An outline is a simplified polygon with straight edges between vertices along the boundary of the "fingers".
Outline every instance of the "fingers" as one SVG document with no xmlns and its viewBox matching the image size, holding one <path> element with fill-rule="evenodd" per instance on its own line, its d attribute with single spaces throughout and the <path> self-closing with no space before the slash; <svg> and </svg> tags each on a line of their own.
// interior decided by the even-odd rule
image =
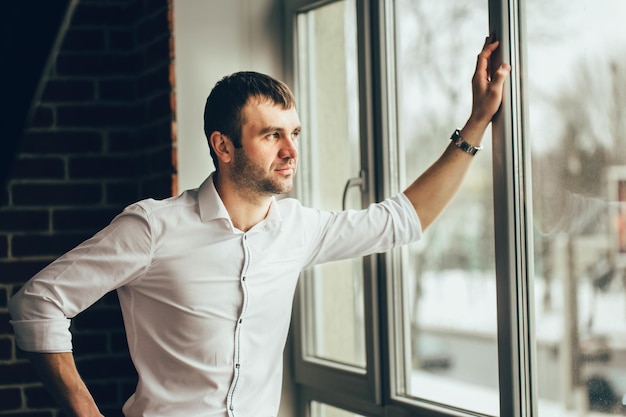
<svg viewBox="0 0 626 417">
<path fill-rule="evenodd" d="M 511 66 L 507 63 L 502 63 L 498 69 L 496 70 L 492 79 L 492 84 L 494 84 L 498 85 L 503 83 L 506 79 L 511 71 Z"/>
<path fill-rule="evenodd" d="M 495 36 L 495 32 L 492 31 L 485 39 L 485 41 L 484 45 L 491 43 L 496 40 Z"/>
<path fill-rule="evenodd" d="M 482 122 L 488 122 L 497 111 L 501 104 L 504 88 L 504 84 L 511 70 L 511 66 L 506 63 L 499 65 L 495 71 L 491 71 L 491 65 L 493 65 L 492 54 L 499 46 L 499 42 L 495 40 L 493 36 L 489 36 L 485 41 L 483 48 L 477 58 L 476 71 L 472 80 L 473 87 L 473 97 L 472 118 Z"/>
<path fill-rule="evenodd" d="M 481 78 L 489 79 L 489 60 L 493 52 L 497 49 L 499 45 L 499 41 L 492 41 L 492 37 L 486 37 L 485 44 L 482 50 L 479 54 L 477 58 L 476 68 L 475 75 Z"/>
<path fill-rule="evenodd" d="M 490 88 L 497 91 L 501 94 L 505 80 L 506 80 L 511 70 L 511 66 L 509 64 L 503 63 L 494 73 L 491 79 L 490 84 Z"/>
<path fill-rule="evenodd" d="M 494 51 L 499 47 L 499 41 L 492 41 L 494 42 L 486 43 L 484 46 L 482 50 L 479 54 L 478 56 L 478 60 L 488 60 L 491 56 Z"/>
<path fill-rule="evenodd" d="M 483 107 L 482 111 L 485 115 L 490 120 L 497 111 L 501 104 L 504 90 L 504 84 L 510 72 L 511 68 L 510 64 L 502 63 L 494 73 L 490 81 L 484 87 L 482 99 L 480 101 Z"/>
<path fill-rule="evenodd" d="M 481 53 L 485 51 L 490 51 L 489 54 L 495 50 L 499 46 L 499 42 L 500 41 L 496 40 L 495 33 L 492 32 L 490 35 L 485 38 L 485 41 Z"/>
</svg>

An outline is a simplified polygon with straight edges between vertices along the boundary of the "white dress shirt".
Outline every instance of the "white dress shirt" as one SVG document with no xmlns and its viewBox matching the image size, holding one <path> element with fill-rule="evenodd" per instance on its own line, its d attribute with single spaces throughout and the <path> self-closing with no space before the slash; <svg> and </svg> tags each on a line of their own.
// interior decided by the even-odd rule
<svg viewBox="0 0 626 417">
<path fill-rule="evenodd" d="M 235 228 L 216 190 L 211 176 L 199 188 L 162 201 L 145 200 L 129 206 L 104 229 L 54 262 L 28 281 L 10 301 L 10 311 L 18 345 L 24 350 L 42 352 L 71 352 L 70 320 L 111 290 L 117 290 L 124 320 L 130 353 L 139 377 L 136 391 L 122 408 L 126 417 L 225 417 L 271 417 L 277 415 L 280 400 L 282 376 L 282 356 L 290 321 L 293 295 L 300 272 L 309 265 L 386 251 L 395 246 L 418 240 L 421 235 L 421 226 L 411 203 L 401 194 L 363 210 L 329 212 L 303 207 L 294 199 L 274 200 L 265 219 L 245 233 Z"/>
</svg>

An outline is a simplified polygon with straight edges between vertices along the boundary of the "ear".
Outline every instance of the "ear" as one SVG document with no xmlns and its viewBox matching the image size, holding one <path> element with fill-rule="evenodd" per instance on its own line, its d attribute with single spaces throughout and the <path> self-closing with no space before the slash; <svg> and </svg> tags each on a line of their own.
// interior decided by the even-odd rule
<svg viewBox="0 0 626 417">
<path fill-rule="evenodd" d="M 213 131 L 209 138 L 210 145 L 214 151 L 219 161 L 225 164 L 231 163 L 234 148 L 230 139 L 218 131 Z"/>
</svg>

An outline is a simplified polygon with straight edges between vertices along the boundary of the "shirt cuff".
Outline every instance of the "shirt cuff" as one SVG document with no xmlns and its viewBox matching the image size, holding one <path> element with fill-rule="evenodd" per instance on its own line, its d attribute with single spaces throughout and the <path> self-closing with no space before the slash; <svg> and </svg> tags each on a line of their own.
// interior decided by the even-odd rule
<svg viewBox="0 0 626 417">
<path fill-rule="evenodd" d="M 69 319 L 62 319 L 36 320 L 13 320 L 9 322 L 13 325 L 17 346 L 24 351 L 31 352 L 51 353 L 68 352 L 72 352 L 72 338 L 69 329 L 70 323 Z"/>
<path fill-rule="evenodd" d="M 420 240 L 422 236 L 422 228 L 420 219 L 413 205 L 404 193 L 400 193 L 388 199 L 400 206 L 402 212 L 406 213 L 406 216 L 401 219 L 395 219 L 398 225 L 396 228 L 396 236 L 401 236 L 396 243 L 401 244 L 405 244 L 414 242 Z"/>
</svg>

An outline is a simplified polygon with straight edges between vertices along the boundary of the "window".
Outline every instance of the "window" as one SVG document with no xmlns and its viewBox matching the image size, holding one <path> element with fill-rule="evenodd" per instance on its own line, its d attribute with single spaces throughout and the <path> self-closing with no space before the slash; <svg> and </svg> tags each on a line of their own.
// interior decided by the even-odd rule
<svg viewBox="0 0 626 417">
<path fill-rule="evenodd" d="M 454 128 L 462 127 L 471 109 L 470 82 L 476 55 L 488 33 L 494 31 L 502 42 L 499 55 L 513 66 L 503 106 L 459 194 L 420 242 L 379 256 L 315 268 L 304 273 L 295 309 L 296 377 L 301 389 L 303 416 L 430 416 L 597 417 L 623 414 L 626 409 L 626 146 L 626 33 L 620 23 L 626 15 L 626 0 L 487 1 L 342 0 L 328 1 L 287 0 L 288 27 L 296 33 L 293 58 L 296 92 L 305 129 L 298 194 L 304 203 L 330 209 L 364 206 L 400 191 L 439 156 Z"/>
<path fill-rule="evenodd" d="M 303 142 L 301 170 L 298 185 L 304 203 L 327 210 L 361 207 L 360 187 L 345 189 L 350 180 L 360 173 L 359 103 L 356 40 L 355 0 L 334 2 L 298 16 L 299 49 L 300 111 L 307 137 L 316 139 Z M 321 359 L 360 368 L 365 368 L 363 306 L 363 274 L 362 261 L 357 259 L 314 266 L 304 274 L 305 296 L 303 303 L 305 313 L 304 353 L 307 357 Z"/>
<path fill-rule="evenodd" d="M 534 249 L 534 285 L 537 371 L 534 377 L 538 386 L 538 416 L 571 415 L 623 415 L 626 408 L 626 363 L 622 359 L 626 351 L 626 282 L 624 272 L 624 205 L 626 122 L 626 33 L 623 29 L 623 19 L 626 14 L 626 2 L 613 0 L 536 2 L 527 6 L 529 104 L 528 142 L 531 146 L 533 185 Z"/>
<path fill-rule="evenodd" d="M 363 50 L 363 39 L 358 36 L 358 26 L 362 27 L 364 20 L 363 2 L 352 0 L 341 0 L 316 5 L 311 8 L 299 9 L 295 16 L 297 39 L 297 80 L 298 107 L 304 128 L 297 188 L 302 203 L 328 210 L 359 208 L 373 201 L 373 177 L 365 172 L 371 165 L 371 129 L 363 113 L 367 105 L 368 92 L 363 90 L 363 55 L 357 51 Z M 296 334 L 296 356 L 303 359 L 295 363 L 296 380 L 312 387 L 346 389 L 365 400 L 379 394 L 376 366 L 378 355 L 373 346 L 376 340 L 376 312 L 372 305 L 376 263 L 373 256 L 312 267 L 303 273 L 295 310 Z"/>
<path fill-rule="evenodd" d="M 388 289 L 393 301 L 390 306 L 391 350 L 394 358 L 392 396 L 410 404 L 412 399 L 493 415 L 498 413 L 498 376 L 496 282 L 494 248 L 492 170 L 487 146 L 477 158 L 466 183 L 452 203 L 418 243 L 397 250 Z M 454 128 L 461 128 L 471 107 L 471 94 L 467 80 L 471 80 L 476 52 L 484 41 L 488 18 L 487 0 L 435 2 L 399 0 L 388 4 L 387 14 L 394 20 L 386 29 L 395 41 L 386 61 L 393 63 L 396 99 L 387 116 L 396 133 L 389 135 L 388 143 L 397 163 L 389 164 L 388 178 L 395 183 L 398 191 L 402 190 L 426 169 L 442 151 Z"/>
</svg>

